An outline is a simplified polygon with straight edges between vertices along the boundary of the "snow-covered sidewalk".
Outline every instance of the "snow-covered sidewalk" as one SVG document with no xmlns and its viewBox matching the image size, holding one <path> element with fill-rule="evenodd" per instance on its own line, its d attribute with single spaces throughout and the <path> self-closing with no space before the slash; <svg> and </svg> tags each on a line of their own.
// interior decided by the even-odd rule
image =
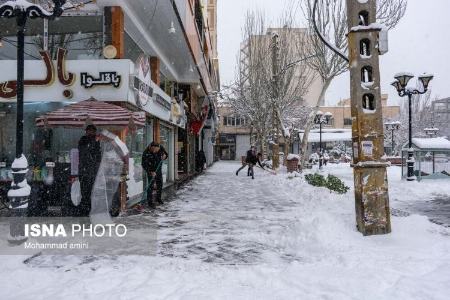
<svg viewBox="0 0 450 300">
<path fill-rule="evenodd" d="M 234 173 L 239 164 L 220 162 L 180 191 L 175 199 L 153 215 L 144 217 L 158 224 L 158 248 L 156 256 L 109 256 L 87 257 L 40 256 L 24 264 L 24 256 L 1 256 L 0 283 L 1 299 L 246 299 L 447 299 L 450 294 L 450 229 L 429 222 L 425 216 L 414 215 L 392 218 L 393 234 L 381 236 L 364 237 L 355 230 L 354 204 L 351 170 L 347 164 L 327 166 L 328 171 L 344 179 L 352 189 L 345 195 L 331 194 L 327 189 L 310 187 L 301 177 L 288 179 L 286 174 L 272 175 L 257 168 L 255 181 L 246 176 L 246 169 L 237 178 Z M 419 201 L 436 193 L 450 195 L 450 186 L 442 182 L 405 183 L 399 180 L 397 169 L 390 169 L 390 199 L 393 207 L 409 201 Z"/>
</svg>

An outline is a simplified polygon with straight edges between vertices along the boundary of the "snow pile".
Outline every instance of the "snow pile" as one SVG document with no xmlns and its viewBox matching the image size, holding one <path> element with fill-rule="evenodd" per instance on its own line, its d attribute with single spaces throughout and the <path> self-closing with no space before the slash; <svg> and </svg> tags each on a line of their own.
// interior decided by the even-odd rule
<svg viewBox="0 0 450 300">
<path fill-rule="evenodd" d="M 17 0 L 13 1 L 8 1 L 3 4 L 3 6 L 10 6 L 14 9 L 19 9 L 17 10 L 25 11 L 30 8 L 33 7 L 42 12 L 42 14 L 49 17 L 52 16 L 52 13 L 48 11 L 40 5 L 39 4 L 31 3 L 30 1 L 24 0 Z"/>
<path fill-rule="evenodd" d="M 19 189 L 11 189 L 8 192 L 8 197 L 25 197 L 29 196 L 31 192 L 31 188 L 28 184 L 26 180 L 23 180 L 23 181 L 17 184 L 18 188 Z M 12 188 L 14 188 L 16 186 L 14 182 L 11 185 Z"/>
<path fill-rule="evenodd" d="M 179 192 L 177 199 L 146 218 L 158 223 L 158 254 L 153 257 L 138 256 L 90 257 L 68 256 L 49 256 L 39 257 L 24 265 L 24 256 L 0 256 L 0 278 L 15 278 L 17 284 L 12 285 L 6 280 L 0 281 L 3 299 L 51 299 L 55 296 L 66 299 L 320 299 L 447 299 L 450 292 L 450 229 L 431 223 L 423 216 L 392 217 L 393 234 L 365 237 L 355 230 L 355 210 L 352 190 L 344 195 L 330 194 L 327 189 L 312 187 L 300 178 L 287 179 L 282 171 L 277 177 L 255 167 L 255 180 L 233 174 L 241 164 L 220 162 L 215 165 Z M 450 186 L 438 180 L 434 183 L 409 183 L 400 180 L 400 168 L 390 167 L 389 172 L 391 206 L 395 208 L 411 201 L 422 201 L 437 193 L 450 196 Z M 352 169 L 346 164 L 328 165 L 323 171 L 337 176 L 353 187 Z"/>
<path fill-rule="evenodd" d="M 286 159 L 286 160 L 291 161 L 289 160 L 293 160 L 297 159 L 295 160 L 300 160 L 300 156 L 295 154 L 289 154 Z"/>
<path fill-rule="evenodd" d="M 25 156 L 22 154 L 20 158 L 15 158 L 12 164 L 12 169 L 27 169 L 28 167 L 28 162 Z M 17 173 L 25 173 L 29 170 L 22 170 L 24 171 L 20 171 Z"/>
<path fill-rule="evenodd" d="M 448 139 L 441 137 L 437 137 L 435 138 L 413 138 L 412 140 L 413 144 L 422 149 L 450 149 L 450 142 Z"/>
<path fill-rule="evenodd" d="M 377 23 L 373 23 L 366 26 L 362 25 L 355 26 L 350 29 L 350 32 L 364 31 L 373 30 L 387 30 L 387 28 L 385 25 Z"/>
</svg>

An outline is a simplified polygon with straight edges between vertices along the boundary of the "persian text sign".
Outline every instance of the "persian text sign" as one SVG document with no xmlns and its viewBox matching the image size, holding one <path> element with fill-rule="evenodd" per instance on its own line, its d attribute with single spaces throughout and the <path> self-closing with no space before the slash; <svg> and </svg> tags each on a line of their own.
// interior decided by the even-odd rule
<svg viewBox="0 0 450 300">
<path fill-rule="evenodd" d="M 125 101 L 128 99 L 129 85 L 129 76 L 133 65 L 130 60 L 69 60 L 65 61 L 63 57 L 53 62 L 48 59 L 47 55 L 43 54 L 43 60 L 25 60 L 25 102 L 45 101 L 56 102 L 68 100 L 75 101 L 81 101 L 93 97 L 98 100 L 107 101 Z M 17 61 L 13 60 L 2 60 L 0 64 L 0 101 L 15 101 L 16 93 L 16 83 L 15 78 Z M 92 83 L 98 83 L 86 86 L 82 86 L 82 74 L 92 74 L 96 79 L 101 78 L 103 84 L 99 85 L 98 80 Z M 103 75 L 115 73 L 114 77 Z M 86 84 L 86 75 L 83 81 Z M 109 80 L 111 84 L 105 84 Z"/>
</svg>

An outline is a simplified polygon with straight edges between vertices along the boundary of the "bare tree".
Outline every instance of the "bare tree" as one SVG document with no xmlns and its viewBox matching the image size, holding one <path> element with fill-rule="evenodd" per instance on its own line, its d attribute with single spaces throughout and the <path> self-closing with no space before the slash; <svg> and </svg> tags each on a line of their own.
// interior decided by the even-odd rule
<svg viewBox="0 0 450 300">
<path fill-rule="evenodd" d="M 313 79 L 313 74 L 306 62 L 304 54 L 298 46 L 304 44 L 308 30 L 296 28 L 294 23 L 295 15 L 289 8 L 280 18 L 275 28 L 267 28 L 264 15 L 258 11 L 248 11 L 243 30 L 243 41 L 237 65 L 237 77 L 234 83 L 228 87 L 227 100 L 238 114 L 245 116 L 251 121 L 257 142 L 261 147 L 264 155 L 270 138 L 273 143 L 277 142 L 277 136 L 284 135 L 286 143 L 285 152 L 289 147 L 289 132 L 286 128 L 293 116 L 293 111 L 299 111 L 304 105 L 303 99 Z"/>
<path fill-rule="evenodd" d="M 320 106 L 324 104 L 324 98 L 329 87 L 334 78 L 348 70 L 348 64 L 337 52 L 346 53 L 348 47 L 346 34 L 347 32 L 346 0 L 301 0 L 301 6 L 308 23 L 310 41 L 306 43 L 304 52 L 312 54 L 316 56 L 308 61 L 310 68 L 318 73 L 322 81 L 322 89 L 320 94 L 305 126 L 305 130 L 302 142 L 302 153 L 305 154 L 307 148 L 309 132 L 313 124 L 314 118 Z M 388 28 L 393 28 L 400 20 L 403 16 L 406 10 L 407 0 L 377 0 L 377 20 Z M 321 35 L 335 47 L 336 51 L 332 50 L 323 43 L 321 39 L 314 30 L 314 16 L 316 22 L 317 28 Z M 317 9 L 315 17 L 313 8 L 316 1 L 317 1 Z M 306 155 L 303 155 L 303 163 L 306 159 Z"/>
<path fill-rule="evenodd" d="M 249 11 L 246 15 L 245 23 L 243 29 L 243 42 L 237 60 L 237 74 L 234 83 L 226 87 L 227 93 L 225 93 L 226 100 L 233 108 L 236 113 L 249 119 L 256 136 L 256 142 L 260 145 L 263 152 L 265 153 L 266 139 L 269 127 L 268 116 L 268 111 L 270 108 L 270 102 L 265 85 L 267 84 L 267 77 L 270 76 L 269 69 L 266 63 L 269 56 L 269 45 L 265 33 L 266 33 L 265 18 L 262 12 L 258 11 Z"/>
<path fill-rule="evenodd" d="M 278 25 L 276 30 L 272 29 L 272 34 L 277 34 L 278 47 L 277 51 L 273 52 L 275 55 L 276 63 L 272 65 L 272 85 L 266 85 L 273 88 L 268 92 L 272 94 L 273 107 L 275 116 L 272 119 L 272 128 L 275 130 L 274 135 L 282 135 L 285 143 L 284 152 L 286 158 L 289 150 L 292 136 L 289 129 L 290 127 L 292 131 L 292 121 L 301 118 L 302 112 L 304 112 L 305 106 L 303 99 L 312 83 L 315 78 L 315 74 L 307 63 L 307 55 L 303 50 L 303 46 L 308 40 L 308 30 L 303 28 L 298 28 L 295 24 L 295 9 L 290 5 L 285 11 L 279 20 Z M 276 138 L 274 143 L 279 143 Z"/>
</svg>

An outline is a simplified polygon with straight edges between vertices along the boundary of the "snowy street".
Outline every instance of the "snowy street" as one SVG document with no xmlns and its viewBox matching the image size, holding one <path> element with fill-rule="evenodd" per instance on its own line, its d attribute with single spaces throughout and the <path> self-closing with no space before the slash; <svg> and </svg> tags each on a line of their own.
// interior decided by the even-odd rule
<svg viewBox="0 0 450 300">
<path fill-rule="evenodd" d="M 450 195 L 450 187 L 446 181 L 429 181 L 409 183 L 400 180 L 397 167 L 389 167 L 391 207 L 395 209 L 392 221 L 392 235 L 364 237 L 355 229 L 352 171 L 348 164 L 328 165 L 325 170 L 343 179 L 352 189 L 345 195 L 332 194 L 327 189 L 311 187 L 300 176 L 289 180 L 284 172 L 275 176 L 256 168 L 255 181 L 246 176 L 246 169 L 237 176 L 233 173 L 240 165 L 233 162 L 219 162 L 184 188 L 179 191 L 177 197 L 150 215 L 143 217 L 150 223 L 157 222 L 157 254 L 153 256 L 38 256 L 26 261 L 24 256 L 1 256 L 0 287 L 7 299 L 51 299 L 56 295 L 62 299 L 447 299 L 450 292 L 450 229 L 433 223 L 423 216 L 407 214 L 407 207 L 437 195 Z"/>
</svg>

